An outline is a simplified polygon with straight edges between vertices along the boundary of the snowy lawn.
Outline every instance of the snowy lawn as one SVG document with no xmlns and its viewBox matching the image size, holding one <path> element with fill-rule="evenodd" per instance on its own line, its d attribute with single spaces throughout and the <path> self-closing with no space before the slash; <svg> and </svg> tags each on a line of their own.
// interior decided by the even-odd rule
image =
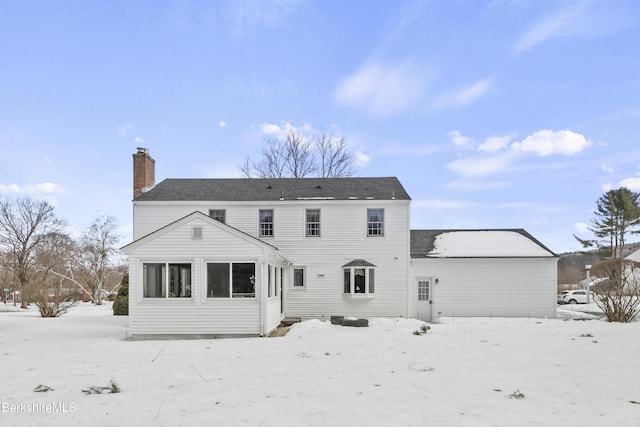
<svg viewBox="0 0 640 427">
<path fill-rule="evenodd" d="M 315 320 L 295 325 L 285 337 L 213 340 L 125 342 L 127 317 L 112 317 L 111 306 L 95 307 L 85 302 L 60 319 L 41 319 L 36 312 L 0 312 L 0 426 L 178 426 L 182 425 L 253 426 L 640 426 L 640 323 L 612 324 L 597 320 L 483 319 L 444 319 L 423 336 L 412 335 L 423 322 L 403 319 L 372 319 L 369 328 L 342 327 Z M 88 395 L 81 391 L 92 386 L 110 386 L 113 379 L 122 393 Z M 37 385 L 48 385 L 53 391 L 33 392 Z M 562 307 L 563 314 L 571 307 Z"/>
</svg>

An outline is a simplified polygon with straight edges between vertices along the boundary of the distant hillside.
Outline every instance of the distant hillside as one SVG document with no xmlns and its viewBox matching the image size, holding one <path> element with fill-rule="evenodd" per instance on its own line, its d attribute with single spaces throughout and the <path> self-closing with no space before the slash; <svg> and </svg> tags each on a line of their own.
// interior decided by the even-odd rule
<svg viewBox="0 0 640 427">
<path fill-rule="evenodd" d="M 558 264 L 558 284 L 574 284 L 586 277 L 585 265 L 589 264 L 593 265 L 601 259 L 595 254 L 595 251 L 591 250 L 592 251 L 578 252 L 574 252 L 559 254 L 560 258 Z M 640 249 L 640 242 L 635 243 L 625 244 L 624 257 L 639 249 Z"/>
</svg>

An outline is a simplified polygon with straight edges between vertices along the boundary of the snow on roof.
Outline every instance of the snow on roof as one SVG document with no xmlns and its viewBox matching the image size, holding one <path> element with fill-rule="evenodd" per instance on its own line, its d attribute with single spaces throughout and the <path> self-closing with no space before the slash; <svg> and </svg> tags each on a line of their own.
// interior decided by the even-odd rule
<svg viewBox="0 0 640 427">
<path fill-rule="evenodd" d="M 548 257 L 556 255 L 538 242 L 532 237 L 522 230 L 456 230 L 454 231 L 444 231 L 435 237 L 432 250 L 425 255 L 429 257 L 438 257 L 442 258 L 449 257 Z"/>
</svg>

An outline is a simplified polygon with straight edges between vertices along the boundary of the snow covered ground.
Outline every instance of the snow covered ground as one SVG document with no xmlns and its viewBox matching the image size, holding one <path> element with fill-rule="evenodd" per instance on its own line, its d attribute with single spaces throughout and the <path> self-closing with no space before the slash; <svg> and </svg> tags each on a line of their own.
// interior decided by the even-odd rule
<svg viewBox="0 0 640 427">
<path fill-rule="evenodd" d="M 0 426 L 174 426 L 189 425 L 240 426 L 640 426 L 640 323 L 612 324 L 599 320 L 489 319 L 443 319 L 422 336 L 413 335 L 423 322 L 404 319 L 375 319 L 369 328 L 342 327 L 315 320 L 295 325 L 286 336 L 277 338 L 126 342 L 127 317 L 112 317 L 111 306 L 95 307 L 85 302 L 61 318 L 43 319 L 34 311 L 0 312 Z M 108 386 L 115 380 L 122 393 L 86 395 L 82 390 L 92 386 Z M 563 306 L 560 314 L 569 318 L 588 317 Z M 37 385 L 48 385 L 53 391 L 33 392 Z"/>
</svg>

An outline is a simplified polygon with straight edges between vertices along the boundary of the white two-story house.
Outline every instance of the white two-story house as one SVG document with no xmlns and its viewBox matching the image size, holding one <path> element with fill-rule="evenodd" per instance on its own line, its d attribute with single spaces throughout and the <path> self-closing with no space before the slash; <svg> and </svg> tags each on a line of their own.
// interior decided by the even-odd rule
<svg viewBox="0 0 640 427">
<path fill-rule="evenodd" d="M 167 179 L 154 186 L 155 163 L 145 148 L 134 154 L 134 241 L 122 249 L 129 257 L 130 284 L 129 297 L 130 334 L 133 338 L 179 336 L 239 336 L 264 335 L 275 329 L 284 317 L 325 318 L 335 315 L 362 317 L 418 317 L 429 321 L 435 316 L 456 315 L 455 304 L 442 299 L 440 307 L 435 299 L 439 287 L 447 284 L 446 263 L 443 271 L 441 257 L 432 243 L 428 249 L 418 236 L 426 230 L 416 231 L 412 239 L 420 244 L 419 253 L 413 253 L 410 226 L 410 197 L 396 177 L 365 178 L 193 179 Z M 524 248 L 515 258 L 533 258 L 545 273 L 528 277 L 526 288 L 536 289 L 539 306 L 506 315 L 555 316 L 555 268 L 557 257 L 533 238 L 512 230 L 483 231 L 524 237 L 516 243 Z M 437 263 L 438 278 L 431 273 L 428 261 L 430 252 Z M 487 288 L 467 289 L 470 299 L 481 289 L 484 294 Z M 477 276 L 476 286 L 493 279 Z M 483 315 L 484 311 L 475 309 L 466 315 Z M 493 307 L 487 315 L 501 315 Z M 459 294 L 443 292 L 458 299 Z"/>
</svg>

